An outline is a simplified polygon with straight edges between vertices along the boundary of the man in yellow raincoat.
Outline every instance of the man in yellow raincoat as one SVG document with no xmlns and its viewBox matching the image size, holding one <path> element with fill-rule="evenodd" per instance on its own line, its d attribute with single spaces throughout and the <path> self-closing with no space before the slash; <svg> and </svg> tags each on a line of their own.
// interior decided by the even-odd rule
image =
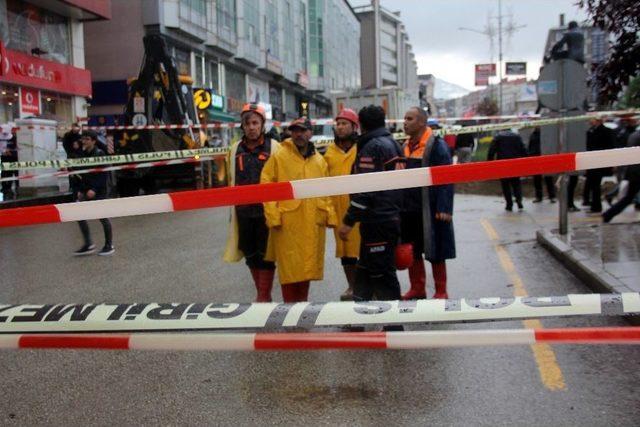
<svg viewBox="0 0 640 427">
<path fill-rule="evenodd" d="M 279 279 L 282 286 L 283 301 L 288 303 L 308 300 L 309 284 L 311 280 L 322 280 L 323 274 L 326 227 L 336 227 L 337 219 L 330 197 L 319 197 L 310 199 L 290 200 L 264 203 L 264 211 L 267 225 L 270 231 L 266 259 L 277 262 Z M 306 117 L 294 120 L 289 127 L 291 138 L 282 142 L 279 150 L 271 156 L 262 170 L 261 183 L 282 182 L 328 176 L 328 168 L 323 156 L 317 153 L 311 141 L 312 131 L 311 122 Z"/>
<path fill-rule="evenodd" d="M 329 176 L 349 175 L 352 171 L 356 156 L 359 121 L 357 113 L 350 109 L 343 109 L 335 119 L 334 142 L 328 147 L 324 156 L 329 169 Z M 346 240 L 342 240 L 339 236 L 336 229 L 334 229 L 336 244 L 336 257 L 340 258 L 348 284 L 348 289 L 341 295 L 340 300 L 352 300 L 356 274 L 356 268 L 360 246 L 359 227 L 357 223 L 347 236 Z M 346 213 L 350 203 L 349 195 L 331 196 L 338 218 L 343 218 Z"/>
<path fill-rule="evenodd" d="M 271 294 L 275 268 L 274 262 L 264 260 L 266 252 L 269 232 L 265 220 L 263 205 L 259 203 L 248 205 L 240 205 L 231 208 L 230 222 L 226 248 L 223 259 L 228 262 L 238 262 L 244 257 L 253 278 L 257 293 L 256 302 L 271 302 Z M 264 166 L 273 153 L 277 150 L 279 144 L 264 135 L 266 116 L 264 107 L 257 104 L 246 104 L 243 108 L 241 115 L 241 124 L 244 135 L 242 139 L 231 147 L 227 160 L 227 167 L 230 186 L 252 185 L 260 183 L 260 176 Z"/>
</svg>

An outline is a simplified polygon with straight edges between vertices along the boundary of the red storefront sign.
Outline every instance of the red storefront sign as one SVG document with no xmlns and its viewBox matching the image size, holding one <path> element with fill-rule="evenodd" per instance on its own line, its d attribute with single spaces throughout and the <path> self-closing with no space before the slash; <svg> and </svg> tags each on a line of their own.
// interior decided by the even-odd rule
<svg viewBox="0 0 640 427">
<path fill-rule="evenodd" d="M 475 86 L 485 86 L 489 84 L 489 77 L 496 76 L 496 66 L 495 62 L 490 64 L 475 64 Z"/>
<path fill-rule="evenodd" d="M 0 52 L 2 52 L 0 81 L 24 86 L 77 96 L 91 96 L 92 91 L 91 82 L 91 75 L 88 70 L 41 59 L 27 54 L 7 49 L 0 41 Z"/>
<path fill-rule="evenodd" d="M 35 116 L 40 115 L 40 91 L 36 89 L 32 89 L 21 87 L 20 90 L 20 110 L 21 116 Z"/>
</svg>

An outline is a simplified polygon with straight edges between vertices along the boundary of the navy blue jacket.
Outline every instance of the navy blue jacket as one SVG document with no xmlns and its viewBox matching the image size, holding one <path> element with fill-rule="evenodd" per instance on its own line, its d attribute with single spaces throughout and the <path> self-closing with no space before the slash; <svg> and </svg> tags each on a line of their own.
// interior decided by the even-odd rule
<svg viewBox="0 0 640 427">
<path fill-rule="evenodd" d="M 512 131 L 500 131 L 494 138 L 490 146 L 488 153 L 487 160 L 495 160 L 519 158 L 528 156 L 527 150 L 520 136 Z"/>
<path fill-rule="evenodd" d="M 109 172 L 98 172 L 96 173 L 90 173 L 79 175 L 80 183 L 77 190 L 83 193 L 87 193 L 89 190 L 93 190 L 96 194 L 94 200 L 107 198 L 107 187 Z M 82 157 L 94 157 L 103 156 L 106 154 L 96 145 L 91 152 L 83 152 Z"/>
<path fill-rule="evenodd" d="M 392 137 L 390 132 L 384 128 L 379 128 L 361 136 L 358 142 L 358 150 L 353 172 L 357 174 L 395 170 L 397 164 L 402 164 L 402 153 L 399 145 Z M 369 223 L 377 223 L 398 219 L 403 197 L 402 190 L 387 190 L 371 192 L 351 194 L 351 203 L 343 220 L 346 225 L 353 226 L 356 222 Z"/>
</svg>

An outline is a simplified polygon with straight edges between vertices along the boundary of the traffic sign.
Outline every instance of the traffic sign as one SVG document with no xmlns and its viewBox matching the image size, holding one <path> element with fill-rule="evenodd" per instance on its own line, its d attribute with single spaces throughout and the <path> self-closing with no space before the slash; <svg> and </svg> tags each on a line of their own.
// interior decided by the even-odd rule
<svg viewBox="0 0 640 427">
<path fill-rule="evenodd" d="M 132 119 L 132 125 L 137 126 L 146 126 L 147 124 L 147 119 L 145 115 L 140 113 L 139 114 L 135 114 Z"/>
<path fill-rule="evenodd" d="M 545 107 L 553 111 L 569 110 L 578 110 L 583 108 L 587 95 L 587 73 L 582 64 L 576 61 L 569 59 L 562 59 L 550 63 L 544 66 L 539 77 L 537 87 L 538 95 L 540 103 Z"/>
</svg>

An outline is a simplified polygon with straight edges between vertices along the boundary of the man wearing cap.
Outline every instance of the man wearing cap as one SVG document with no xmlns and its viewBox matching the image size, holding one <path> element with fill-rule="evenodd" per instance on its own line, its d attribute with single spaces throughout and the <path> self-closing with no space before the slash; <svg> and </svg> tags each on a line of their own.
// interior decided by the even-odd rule
<svg viewBox="0 0 640 427">
<path fill-rule="evenodd" d="M 238 262 L 244 257 L 253 279 L 257 293 L 256 302 L 272 302 L 271 294 L 276 265 L 271 261 L 265 260 L 269 231 L 266 224 L 263 205 L 259 203 L 248 205 L 240 205 L 231 208 L 230 221 L 226 248 L 223 259 L 228 262 Z M 243 108 L 241 115 L 241 125 L 244 135 L 240 141 L 232 146 L 227 159 L 228 180 L 230 186 L 238 186 L 256 184 L 260 183 L 260 176 L 265 165 L 268 160 L 278 148 L 279 144 L 275 141 L 265 136 L 265 128 L 266 116 L 264 107 L 256 104 L 246 104 Z"/>
<path fill-rule="evenodd" d="M 358 135 L 357 131 L 359 124 L 358 115 L 352 109 L 343 109 L 335 119 L 334 136 L 334 142 L 329 145 L 324 155 L 329 171 L 329 176 L 349 175 L 352 171 L 356 156 Z M 334 229 L 336 244 L 336 257 L 340 258 L 348 284 L 348 289 L 341 295 L 340 300 L 351 300 L 353 296 L 353 291 L 356 275 L 356 266 L 359 252 L 360 242 L 359 228 L 356 224 L 345 240 L 339 239 L 338 230 Z M 349 195 L 340 195 L 331 197 L 338 218 L 342 218 L 346 214 L 350 201 Z"/>
<path fill-rule="evenodd" d="M 77 201 L 88 201 L 105 199 L 107 196 L 107 190 L 108 172 L 100 172 L 78 175 L 77 185 L 73 187 Z M 96 157 L 105 155 L 104 151 L 97 147 L 98 137 L 96 133 L 92 131 L 85 131 L 82 135 L 80 140 L 82 147 L 82 157 Z M 84 244 L 79 250 L 74 253 L 75 256 L 82 256 L 92 254 L 95 250 L 95 246 L 92 241 L 88 223 L 84 220 L 78 222 L 84 240 Z M 103 228 L 105 239 L 105 243 L 103 247 L 97 254 L 105 257 L 114 253 L 111 223 L 109 219 L 104 218 L 100 220 Z"/>
<path fill-rule="evenodd" d="M 335 227 L 337 223 L 336 215 L 330 198 L 326 197 L 290 200 L 264 203 L 266 222 L 270 232 L 266 259 L 275 261 L 278 266 L 278 275 L 282 288 L 283 300 L 287 303 L 299 302 L 308 300 L 309 284 L 311 280 L 321 280 L 323 275 L 326 226 Z M 312 132 L 312 125 L 309 119 L 303 117 L 293 121 L 288 128 L 292 137 L 281 143 L 280 149 L 273 154 L 265 165 L 261 175 L 261 183 L 285 182 L 304 179 L 328 177 L 328 167 L 323 157 L 318 153 L 311 142 Z"/>
<path fill-rule="evenodd" d="M 422 256 L 431 263 L 435 286 L 434 298 L 448 299 L 447 286 L 446 260 L 455 258 L 456 254 L 453 224 L 452 220 L 454 188 L 452 184 L 406 189 L 404 195 L 404 203 L 402 215 L 402 243 L 412 243 L 413 248 L 414 262 L 409 268 L 410 290 L 401 298 L 405 300 L 426 298 L 426 272 Z M 403 148 L 407 168 L 428 167 L 453 164 L 449 150 L 443 139 L 435 134 L 427 124 L 427 114 L 421 107 L 412 107 L 404 115 L 404 131 L 409 137 Z"/>
</svg>

